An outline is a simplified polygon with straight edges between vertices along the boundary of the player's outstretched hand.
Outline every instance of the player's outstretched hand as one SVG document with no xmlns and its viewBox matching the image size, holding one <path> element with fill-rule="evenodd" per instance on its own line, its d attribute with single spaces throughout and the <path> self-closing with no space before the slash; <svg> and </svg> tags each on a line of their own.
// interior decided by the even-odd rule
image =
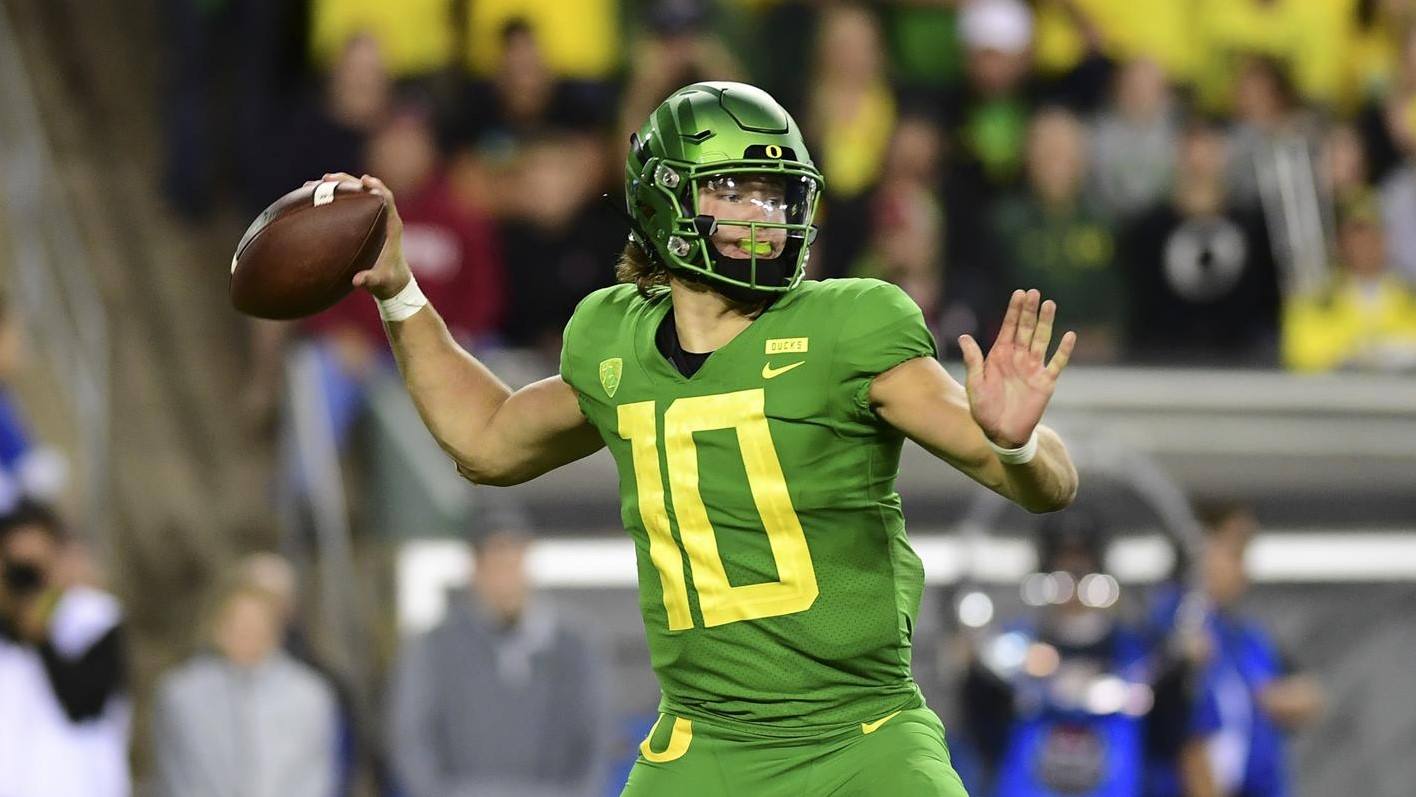
<svg viewBox="0 0 1416 797">
<path fill-rule="evenodd" d="M 1015 448 L 1026 443 L 1037 426 L 1054 391 L 1058 377 L 1067 364 L 1076 342 L 1076 332 L 1069 331 L 1064 334 L 1050 362 L 1046 361 L 1057 308 L 1053 301 L 1042 301 L 1040 292 L 1035 290 L 1013 292 L 998 338 L 985 357 L 976 341 L 969 335 L 960 336 L 959 342 L 967 368 L 966 386 L 972 416 L 990 440 L 1000 447 Z"/>
<path fill-rule="evenodd" d="M 377 178 L 367 175 L 355 177 L 346 172 L 324 174 L 323 180 L 340 180 L 342 189 L 364 190 L 384 198 L 388 215 L 384 247 L 373 267 L 355 274 L 353 278 L 353 285 L 357 288 L 362 288 L 380 299 L 392 298 L 411 280 L 411 272 L 404 257 L 402 242 L 403 225 L 397 210 L 392 192 Z"/>
</svg>

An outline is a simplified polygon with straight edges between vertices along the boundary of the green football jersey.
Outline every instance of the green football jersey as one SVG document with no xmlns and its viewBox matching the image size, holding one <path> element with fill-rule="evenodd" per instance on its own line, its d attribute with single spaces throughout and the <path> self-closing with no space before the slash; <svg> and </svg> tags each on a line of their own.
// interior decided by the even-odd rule
<svg viewBox="0 0 1416 797">
<path fill-rule="evenodd" d="M 656 331 L 672 306 L 667 290 L 646 299 L 629 284 L 596 291 L 581 302 L 566 328 L 560 371 L 615 458 L 619 475 L 623 524 L 635 542 L 641 611 L 666 713 L 789 731 L 871 720 L 922 701 L 910 671 L 911 636 L 923 587 L 922 564 L 906 540 L 900 500 L 895 487 L 903 436 L 874 414 L 867 398 L 872 377 L 906 360 L 936 355 L 935 344 L 918 307 L 896 286 L 876 280 L 804 281 L 709 357 L 693 377 L 685 377 L 655 346 Z"/>
</svg>

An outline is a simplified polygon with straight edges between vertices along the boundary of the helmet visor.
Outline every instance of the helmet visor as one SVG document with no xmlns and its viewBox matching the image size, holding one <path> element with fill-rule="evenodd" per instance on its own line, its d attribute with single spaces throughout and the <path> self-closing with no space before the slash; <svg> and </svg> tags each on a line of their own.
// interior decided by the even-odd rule
<svg viewBox="0 0 1416 797">
<path fill-rule="evenodd" d="M 715 222 L 705 239 L 715 259 L 749 260 L 754 258 L 770 260 L 798 253 L 809 232 L 816 187 L 815 181 L 805 176 L 774 172 L 732 171 L 698 178 L 694 215 L 711 217 Z"/>
</svg>

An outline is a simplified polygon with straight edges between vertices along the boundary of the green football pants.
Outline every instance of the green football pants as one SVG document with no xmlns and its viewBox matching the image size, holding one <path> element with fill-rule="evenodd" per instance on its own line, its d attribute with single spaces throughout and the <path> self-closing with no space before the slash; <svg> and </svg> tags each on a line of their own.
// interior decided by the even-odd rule
<svg viewBox="0 0 1416 797">
<path fill-rule="evenodd" d="M 829 735 L 785 738 L 767 737 L 662 713 L 642 745 L 621 797 L 967 797 L 966 790 L 951 765 L 942 724 L 932 710 L 924 707 L 903 711 Z"/>
</svg>

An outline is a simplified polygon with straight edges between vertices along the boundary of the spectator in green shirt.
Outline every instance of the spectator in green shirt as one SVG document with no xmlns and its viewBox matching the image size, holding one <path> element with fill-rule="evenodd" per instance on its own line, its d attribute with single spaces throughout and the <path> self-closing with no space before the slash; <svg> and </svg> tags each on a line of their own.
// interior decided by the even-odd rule
<svg viewBox="0 0 1416 797">
<path fill-rule="evenodd" d="M 992 211 L 991 227 L 1001 258 L 1000 267 L 1007 269 L 1006 283 L 1039 289 L 1066 310 L 1061 323 L 1080 332 L 1074 360 L 1102 362 L 1114 360 L 1125 310 L 1120 271 L 1115 260 L 1115 236 L 1112 222 L 1082 193 L 1087 174 L 1085 129 L 1070 111 L 1052 107 L 1038 112 L 1030 125 L 1026 149 L 1026 181 L 1022 190 L 1001 200 Z"/>
</svg>

